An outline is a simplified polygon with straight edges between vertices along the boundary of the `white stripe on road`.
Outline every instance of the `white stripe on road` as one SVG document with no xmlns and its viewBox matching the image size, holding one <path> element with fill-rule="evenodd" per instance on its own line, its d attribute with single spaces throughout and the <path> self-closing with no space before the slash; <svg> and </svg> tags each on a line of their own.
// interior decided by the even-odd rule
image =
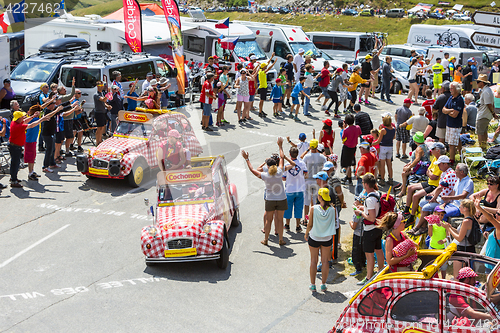
<svg viewBox="0 0 500 333">
<path fill-rule="evenodd" d="M 246 133 L 250 133 L 258 135 L 265 136 L 269 137 L 278 138 L 278 136 L 274 134 L 263 133 L 263 132 L 248 130 L 250 131 L 245 131 Z"/>
<path fill-rule="evenodd" d="M 42 243 L 48 239 L 54 236 L 69 226 L 71 224 L 67 224 L 54 232 L 43 238 L 10 258 L 5 261 L 1 264 L 0 263 L 0 268 L 4 267 L 16 259 Z"/>
</svg>

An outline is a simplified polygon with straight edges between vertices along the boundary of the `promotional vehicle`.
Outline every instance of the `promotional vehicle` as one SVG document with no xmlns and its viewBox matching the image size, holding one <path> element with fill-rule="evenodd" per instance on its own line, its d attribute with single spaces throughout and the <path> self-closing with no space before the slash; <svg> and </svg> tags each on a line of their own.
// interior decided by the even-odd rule
<svg viewBox="0 0 500 333">
<path fill-rule="evenodd" d="M 229 256 L 228 229 L 239 225 L 239 204 L 236 186 L 229 181 L 224 156 L 210 157 L 193 158 L 191 164 L 192 168 L 186 169 L 161 172 L 157 174 L 157 203 L 155 208 L 151 207 L 155 220 L 154 225 L 143 227 L 141 235 L 141 245 L 147 265 L 161 263 L 215 260 L 219 268 L 224 269 L 228 266 Z"/>
<path fill-rule="evenodd" d="M 329 332 L 338 333 L 372 333 L 376 332 L 393 333 L 453 333 L 498 332 L 500 317 L 497 309 L 498 303 L 498 292 L 497 288 L 500 282 L 500 261 L 472 253 L 456 252 L 456 244 L 452 243 L 444 250 L 419 250 L 418 255 L 422 262 L 417 271 L 399 272 L 391 273 L 388 266 L 378 273 L 353 296 L 332 330 Z M 479 275 L 479 279 L 486 278 L 486 291 L 470 285 L 457 281 L 442 279 L 438 277 L 441 266 L 450 260 L 461 261 L 473 269 Z M 482 316 L 492 318 L 480 320 L 467 317 L 470 312 L 460 311 L 452 304 L 457 304 L 457 298 L 468 304 L 476 313 L 480 312 Z"/>
<path fill-rule="evenodd" d="M 181 140 L 184 148 L 189 150 L 192 156 L 196 156 L 202 153 L 202 148 L 186 116 L 180 112 L 169 111 L 154 118 L 152 113 L 141 112 L 119 111 L 119 122 L 113 136 L 102 142 L 99 146 L 91 148 L 83 154 L 77 156 L 77 169 L 89 178 L 101 178 L 122 179 L 127 178 L 130 185 L 137 188 L 142 185 L 145 179 L 145 172 L 158 168 L 156 152 L 167 140 L 168 130 L 175 129 L 181 134 Z"/>
</svg>

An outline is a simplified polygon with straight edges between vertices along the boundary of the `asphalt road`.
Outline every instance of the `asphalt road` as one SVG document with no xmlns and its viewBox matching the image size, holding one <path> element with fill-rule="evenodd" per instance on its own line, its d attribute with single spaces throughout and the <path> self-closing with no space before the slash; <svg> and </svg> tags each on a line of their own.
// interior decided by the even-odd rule
<svg viewBox="0 0 500 333">
<path fill-rule="evenodd" d="M 153 330 L 191 332 L 325 332 L 332 327 L 350 298 L 358 288 L 356 278 L 343 276 L 345 261 L 330 270 L 327 293 L 311 293 L 308 289 L 310 255 L 302 233 L 288 232 L 285 237 L 287 245 L 279 248 L 276 237 L 270 236 L 270 247 L 260 245 L 263 210 L 263 182 L 249 173 L 239 152 L 242 148 L 248 151 L 254 167 L 277 150 L 276 141 L 278 136 L 297 138 L 300 132 L 305 132 L 310 140 L 313 127 L 319 132 L 324 113 L 313 111 L 314 117 L 299 123 L 289 119 L 259 118 L 253 113 L 254 121 L 240 128 L 233 110 L 234 104 L 230 104 L 225 114 L 231 125 L 209 134 L 197 130 L 197 135 L 204 147 L 204 155 L 225 154 L 231 181 L 237 185 L 240 199 L 241 225 L 228 233 L 231 241 L 230 263 L 226 270 L 219 270 L 214 261 L 163 265 L 152 268 L 146 266 L 140 247 L 140 231 L 143 226 L 150 224 L 143 198 L 155 199 L 154 177 L 149 178 L 144 188 L 131 189 L 126 181 L 89 179 L 77 172 L 74 159 L 69 159 L 60 171 L 40 177 L 39 182 L 24 181 L 24 189 L 5 189 L 0 192 L 0 332 L 133 332 Z M 382 112 L 393 112 L 402 102 L 404 96 L 393 96 L 397 105 L 390 105 L 374 100 L 376 106 L 362 108 L 370 114 L 375 125 L 380 124 Z M 199 128 L 201 109 L 189 109 L 188 114 L 194 127 Z M 350 250 L 346 244 L 353 234 L 343 221 L 342 236 L 343 250 Z M 353 187 L 345 187 L 344 192 L 349 208 L 353 200 Z M 402 161 L 395 160 L 395 180 L 401 180 Z M 344 209 L 340 218 L 346 222 L 351 218 L 352 209 Z M 337 137 L 334 149 L 340 156 L 339 130 L 333 122 Z M 38 155 L 36 170 L 40 174 L 43 155 Z M 27 179 L 27 168 L 20 171 L 20 179 Z M 268 101 L 264 110 L 272 115 L 271 105 Z M 8 174 L 0 182 L 8 184 Z M 319 111 L 319 105 L 313 101 L 312 106 Z"/>
</svg>

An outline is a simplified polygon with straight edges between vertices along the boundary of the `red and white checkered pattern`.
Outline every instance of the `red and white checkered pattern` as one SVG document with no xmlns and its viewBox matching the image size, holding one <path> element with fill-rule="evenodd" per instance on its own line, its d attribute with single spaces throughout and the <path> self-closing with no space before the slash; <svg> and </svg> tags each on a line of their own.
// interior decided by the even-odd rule
<svg viewBox="0 0 500 333">
<path fill-rule="evenodd" d="M 485 300 L 486 296 L 484 292 L 476 288 L 466 284 L 455 281 L 451 281 L 435 278 L 429 279 L 388 279 L 377 282 L 366 287 L 351 304 L 347 306 L 343 313 L 336 323 L 333 332 L 337 329 L 344 328 L 343 332 L 397 332 L 397 330 L 384 330 L 385 325 L 401 323 L 393 320 L 390 316 L 394 305 L 404 292 L 411 289 L 420 291 L 425 290 L 432 290 L 437 291 L 442 295 L 441 290 L 452 293 L 462 294 L 466 296 L 473 297 L 477 300 L 484 300 L 489 313 L 496 314 L 494 320 L 499 321 L 500 317 L 491 304 Z M 391 287 L 393 294 L 385 307 L 383 317 L 366 316 L 359 314 L 358 307 L 362 301 L 370 292 L 383 287 Z M 443 331 L 439 330 L 435 332 L 458 333 L 467 333 L 478 332 L 481 330 L 464 327 L 446 326 Z M 445 300 L 440 295 L 440 322 L 444 322 L 445 308 Z M 361 323 L 366 325 L 363 328 L 355 323 Z M 380 329 L 378 331 L 374 328 Z"/>
<path fill-rule="evenodd" d="M 416 251 L 417 247 L 414 241 L 410 239 L 406 239 L 393 248 L 392 252 L 395 257 L 401 257 L 405 255 L 409 250 L 413 248 L 414 248 Z M 402 265 L 408 265 L 412 263 L 418 258 L 418 255 L 415 251 L 415 254 L 407 258 L 402 260 L 399 264 Z"/>
<path fill-rule="evenodd" d="M 458 280 L 464 279 L 470 277 L 476 277 L 478 276 L 471 267 L 464 267 L 460 269 L 458 274 L 457 279 Z"/>
<path fill-rule="evenodd" d="M 156 155 L 156 151 L 167 141 L 167 137 L 158 138 L 154 136 L 150 136 L 148 140 L 119 137 L 112 137 L 104 141 L 97 147 L 91 149 L 91 155 L 89 158 L 89 166 L 92 166 L 92 158 L 98 158 L 108 162 L 116 154 L 122 154 L 123 156 L 121 163 L 122 168 L 120 174 L 123 178 L 130 173 L 135 162 L 139 156 L 144 157 L 150 168 L 154 168 L 158 167 Z M 189 122 L 184 114 L 178 113 L 169 113 L 159 116 L 154 119 L 154 125 L 164 123 L 168 123 L 168 119 L 174 119 L 181 123 L 187 123 L 190 130 L 185 130 L 182 138 L 183 146 L 189 150 L 192 156 L 196 156 L 202 153 L 203 150 Z"/>
<path fill-rule="evenodd" d="M 150 258 L 154 258 L 163 257 L 166 248 L 166 244 L 169 240 L 181 238 L 189 238 L 193 239 L 193 245 L 197 250 L 197 254 L 215 254 L 222 248 L 224 233 L 224 221 L 216 219 L 209 219 L 209 215 L 219 215 L 213 211 L 217 210 L 215 203 L 208 203 L 209 211 L 208 213 L 202 204 L 161 207 L 157 208 L 157 224 L 154 226 L 157 230 L 157 236 L 153 238 L 149 234 L 148 227 L 142 228 L 141 240 L 143 253 Z M 208 235 L 203 232 L 203 228 L 208 224 L 211 229 Z M 150 249 L 145 248 L 147 244 L 151 245 Z M 216 240 L 216 245 L 211 243 Z"/>
<path fill-rule="evenodd" d="M 430 225 L 434 224 L 438 224 L 440 223 L 440 219 L 438 215 L 436 215 L 432 214 L 425 217 L 425 219 L 428 223 Z"/>
</svg>

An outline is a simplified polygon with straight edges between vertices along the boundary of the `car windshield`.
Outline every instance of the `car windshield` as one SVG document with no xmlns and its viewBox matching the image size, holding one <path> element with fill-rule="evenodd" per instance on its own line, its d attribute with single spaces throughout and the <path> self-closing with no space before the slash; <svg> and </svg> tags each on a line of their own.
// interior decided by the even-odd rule
<svg viewBox="0 0 500 333">
<path fill-rule="evenodd" d="M 35 61 L 25 60 L 20 63 L 17 66 L 11 74 L 10 78 L 13 80 L 27 81 L 34 82 L 46 82 L 51 74 L 59 63 L 53 62 L 49 62 Z"/>
<path fill-rule="evenodd" d="M 290 45 L 292 49 L 294 54 L 297 54 L 300 48 L 304 49 L 305 53 L 305 55 L 309 55 L 313 56 L 320 57 L 321 53 L 312 42 L 291 42 Z"/>
<path fill-rule="evenodd" d="M 248 58 L 250 53 L 254 53 L 258 60 L 262 60 L 266 59 L 266 57 L 264 53 L 258 44 L 256 40 L 238 40 L 238 41 L 235 45 L 234 51 L 239 58 L 243 58 L 246 59 Z"/>
<path fill-rule="evenodd" d="M 171 201 L 178 202 L 194 200 L 198 200 L 213 199 L 214 195 L 214 189 L 213 184 L 210 180 L 209 182 L 190 183 L 178 184 L 169 184 L 161 186 L 158 191 L 158 201 Z"/>
<path fill-rule="evenodd" d="M 393 69 L 399 72 L 409 72 L 410 68 L 409 69 L 409 65 L 402 61 L 394 59 L 392 62 L 392 65 Z"/>
<path fill-rule="evenodd" d="M 121 121 L 118 125 L 115 131 L 115 134 L 128 136 L 143 137 L 148 137 L 153 127 L 149 124 L 145 124 L 132 122 L 127 122 Z"/>
</svg>

